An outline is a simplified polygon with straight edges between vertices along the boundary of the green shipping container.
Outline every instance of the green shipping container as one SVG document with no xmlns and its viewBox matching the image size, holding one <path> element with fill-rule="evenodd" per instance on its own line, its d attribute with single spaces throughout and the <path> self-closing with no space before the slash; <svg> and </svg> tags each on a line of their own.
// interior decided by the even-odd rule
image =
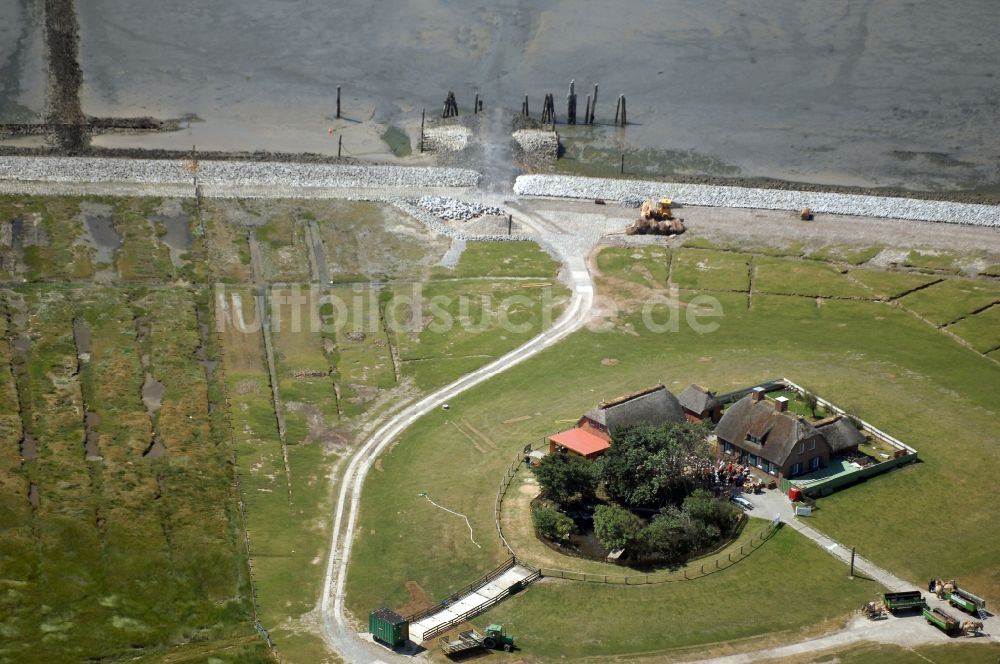
<svg viewBox="0 0 1000 664">
<path fill-rule="evenodd" d="M 369 616 L 369 631 L 375 639 L 393 648 L 403 645 L 409 638 L 408 628 L 410 623 L 395 612 L 387 608 L 381 608 L 371 612 Z"/>
</svg>

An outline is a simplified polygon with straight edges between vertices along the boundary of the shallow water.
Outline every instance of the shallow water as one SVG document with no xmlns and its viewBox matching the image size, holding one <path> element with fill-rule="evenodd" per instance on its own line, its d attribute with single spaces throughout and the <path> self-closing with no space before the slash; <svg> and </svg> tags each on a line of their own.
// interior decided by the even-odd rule
<svg viewBox="0 0 1000 664">
<path fill-rule="evenodd" d="M 113 224 L 111 214 L 83 214 L 85 228 L 92 245 L 96 250 L 95 263 L 113 264 L 115 254 L 122 244 L 122 239 Z"/>
<path fill-rule="evenodd" d="M 40 120 L 43 112 L 46 81 L 44 39 L 42 24 L 41 2 L 37 0 L 1 0 L 0 5 L 0 122 L 36 122 Z"/>
<path fill-rule="evenodd" d="M 991 0 L 951 3 L 935 0 L 896 3 L 849 0 L 838 2 L 780 0 L 646 3 L 555 0 L 437 0 L 381 2 L 302 0 L 294 3 L 266 0 L 134 3 L 129 0 L 79 1 L 85 110 L 90 114 L 140 112 L 174 117 L 193 112 L 206 122 L 192 124 L 197 139 L 219 147 L 336 151 L 325 129 L 370 120 L 399 127 L 418 122 L 421 107 L 434 115 L 449 89 L 455 91 L 461 111 L 468 111 L 478 90 L 487 109 L 498 105 L 516 111 L 527 93 L 537 118 L 543 93 L 555 93 L 558 120 L 564 119 L 568 80 L 576 78 L 581 111 L 594 82 L 600 82 L 597 122 L 611 123 L 618 93 L 626 93 L 631 124 L 624 132 L 609 126 L 577 128 L 578 139 L 609 155 L 652 149 L 657 169 L 681 164 L 686 170 L 845 184 L 898 185 L 925 188 L 982 186 L 999 182 L 1000 121 L 994 107 L 1000 92 L 1000 41 L 994 38 L 1000 6 Z M 343 85 L 343 109 L 350 122 L 334 123 L 335 85 Z M 160 142 L 173 139 L 160 137 L 117 140 Z M 175 140 L 191 142 L 191 132 Z"/>
<path fill-rule="evenodd" d="M 172 264 L 176 267 L 183 265 L 185 260 L 181 257 L 190 250 L 192 245 L 192 236 L 190 228 L 190 218 L 182 213 L 177 215 L 153 215 L 150 220 L 163 224 L 166 231 L 162 239 L 168 248 Z"/>
</svg>

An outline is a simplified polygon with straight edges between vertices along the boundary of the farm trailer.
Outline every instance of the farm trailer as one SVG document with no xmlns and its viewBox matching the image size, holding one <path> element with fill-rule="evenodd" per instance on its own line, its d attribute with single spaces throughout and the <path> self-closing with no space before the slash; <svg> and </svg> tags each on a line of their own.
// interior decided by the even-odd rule
<svg viewBox="0 0 1000 664">
<path fill-rule="evenodd" d="M 976 616 L 980 616 L 985 609 L 986 604 L 985 600 L 962 589 L 956 588 L 951 592 L 947 594 L 947 598 L 950 604 L 967 612 Z"/>
<path fill-rule="evenodd" d="M 927 605 L 920 591 L 904 591 L 902 592 L 887 592 L 883 594 L 883 602 L 885 606 L 890 612 L 895 613 L 901 610 L 925 609 Z"/>
<path fill-rule="evenodd" d="M 923 616 L 927 621 L 940 629 L 947 634 L 951 635 L 957 632 L 961 627 L 960 621 L 943 610 L 938 608 L 929 609 L 925 607 L 922 611 Z"/>
</svg>

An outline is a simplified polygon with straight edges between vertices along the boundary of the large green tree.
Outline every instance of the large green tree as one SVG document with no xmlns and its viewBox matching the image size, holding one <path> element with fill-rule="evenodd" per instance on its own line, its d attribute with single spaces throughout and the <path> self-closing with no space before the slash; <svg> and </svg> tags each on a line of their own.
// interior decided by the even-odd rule
<svg viewBox="0 0 1000 664">
<path fill-rule="evenodd" d="M 533 471 L 546 497 L 555 502 L 563 505 L 593 501 L 599 479 L 599 470 L 594 463 L 577 455 L 556 453 L 545 456 Z"/>
<path fill-rule="evenodd" d="M 535 504 L 532 509 L 532 517 L 535 528 L 542 537 L 552 540 L 566 540 L 575 530 L 574 521 L 550 504 Z"/>
<path fill-rule="evenodd" d="M 630 507 L 664 507 L 672 498 L 678 502 L 690 491 L 696 471 L 711 460 L 704 427 L 687 423 L 656 426 L 645 424 L 619 428 L 612 432 L 612 445 L 600 461 L 600 472 L 608 495 L 617 502 Z"/>
<path fill-rule="evenodd" d="M 616 505 L 601 505 L 596 508 L 594 515 L 594 533 L 599 541 L 607 548 L 612 550 L 629 546 L 639 535 L 642 530 L 642 523 L 634 514 Z"/>
<path fill-rule="evenodd" d="M 695 490 L 685 498 L 682 504 L 682 511 L 693 519 L 714 527 L 723 535 L 729 535 L 735 527 L 739 524 L 741 513 L 737 507 L 728 501 L 717 498 L 708 490 L 701 488 Z"/>
</svg>

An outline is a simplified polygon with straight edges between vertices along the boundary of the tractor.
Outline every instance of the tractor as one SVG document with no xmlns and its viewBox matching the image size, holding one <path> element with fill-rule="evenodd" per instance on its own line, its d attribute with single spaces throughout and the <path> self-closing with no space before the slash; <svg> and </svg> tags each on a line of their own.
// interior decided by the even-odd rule
<svg viewBox="0 0 1000 664">
<path fill-rule="evenodd" d="M 514 651 L 514 638 L 507 634 L 503 626 L 498 624 L 489 624 L 485 630 L 485 634 L 481 634 L 474 630 L 462 631 L 454 640 L 443 636 L 440 640 L 440 645 L 444 653 L 450 656 L 476 648 L 484 648 L 494 650 L 501 649 L 507 652 Z"/>
</svg>

